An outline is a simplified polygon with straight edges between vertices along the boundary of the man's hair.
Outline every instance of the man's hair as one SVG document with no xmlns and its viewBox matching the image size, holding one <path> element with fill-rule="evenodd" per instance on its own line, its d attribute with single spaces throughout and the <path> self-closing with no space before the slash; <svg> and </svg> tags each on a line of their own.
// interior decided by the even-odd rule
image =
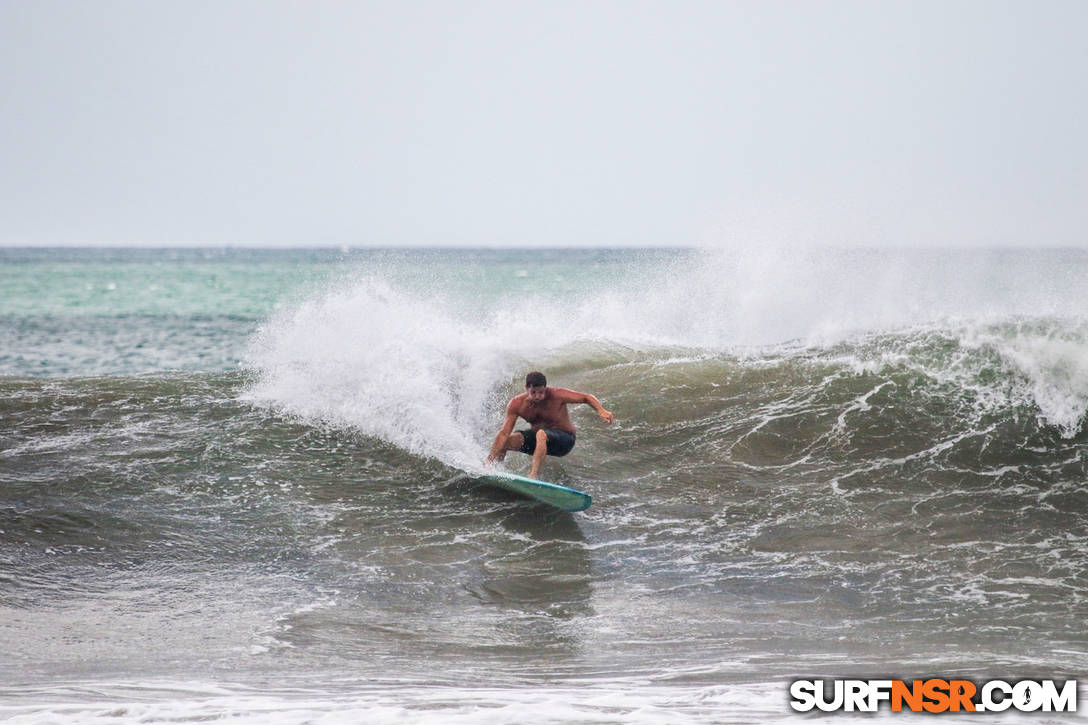
<svg viewBox="0 0 1088 725">
<path fill-rule="evenodd" d="M 538 387 L 547 385 L 546 377 L 543 373 L 536 371 L 528 373 L 526 377 L 525 386 L 528 387 Z"/>
</svg>

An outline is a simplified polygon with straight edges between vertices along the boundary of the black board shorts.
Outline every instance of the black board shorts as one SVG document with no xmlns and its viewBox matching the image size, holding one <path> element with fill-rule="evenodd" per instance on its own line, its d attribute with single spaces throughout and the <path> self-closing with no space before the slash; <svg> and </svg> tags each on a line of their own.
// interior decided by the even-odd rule
<svg viewBox="0 0 1088 725">
<path fill-rule="evenodd" d="M 556 429 L 544 429 L 547 436 L 547 455 L 559 457 L 564 456 L 572 450 L 576 441 L 576 435 Z M 536 444 L 536 430 L 520 430 L 524 440 L 520 452 L 531 455 L 535 452 Z"/>
</svg>

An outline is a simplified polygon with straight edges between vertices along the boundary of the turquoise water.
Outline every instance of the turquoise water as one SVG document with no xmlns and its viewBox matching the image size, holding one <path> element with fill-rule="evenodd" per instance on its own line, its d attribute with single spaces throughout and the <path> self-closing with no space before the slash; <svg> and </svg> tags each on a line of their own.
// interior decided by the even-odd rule
<svg viewBox="0 0 1088 725">
<path fill-rule="evenodd" d="M 12 375 L 88 375 L 149 372 L 159 370 L 228 370 L 240 367 L 251 335 L 272 313 L 329 287 L 365 278 L 378 278 L 423 297 L 440 299 L 468 314 L 486 314 L 520 296 L 545 290 L 561 305 L 563 299 L 579 299 L 602 285 L 615 285 L 639 275 L 643 269 L 681 258 L 684 252 L 648 250 L 632 254 L 602 250 L 474 251 L 171 249 L 0 249 L 0 364 L 0 373 Z"/>
<path fill-rule="evenodd" d="M 328 251 L 288 251 L 221 249 L 142 250 L 138 249 L 0 249 L 0 315 L 13 316 L 49 315 L 90 317 L 109 316 L 230 316 L 258 319 L 268 314 L 284 296 L 327 277 L 342 264 L 344 254 Z"/>
</svg>

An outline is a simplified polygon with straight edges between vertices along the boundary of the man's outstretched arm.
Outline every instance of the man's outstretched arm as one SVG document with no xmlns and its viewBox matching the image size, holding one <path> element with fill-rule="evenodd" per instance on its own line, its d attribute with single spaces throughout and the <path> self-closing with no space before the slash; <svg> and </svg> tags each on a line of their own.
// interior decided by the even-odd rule
<svg viewBox="0 0 1088 725">
<path fill-rule="evenodd" d="M 564 402 L 574 404 L 586 404 L 592 406 L 603 421 L 607 424 L 611 424 L 614 420 L 613 414 L 604 408 L 600 402 L 595 396 L 589 394 L 558 388 L 553 391 Z"/>
</svg>

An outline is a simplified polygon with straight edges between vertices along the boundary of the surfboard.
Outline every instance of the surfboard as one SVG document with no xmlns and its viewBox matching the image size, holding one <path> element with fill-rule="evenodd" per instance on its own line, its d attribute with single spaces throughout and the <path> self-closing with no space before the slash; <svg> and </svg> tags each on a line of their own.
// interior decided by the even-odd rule
<svg viewBox="0 0 1088 725">
<path fill-rule="evenodd" d="M 592 504 L 592 497 L 586 493 L 575 489 L 514 474 L 501 472 L 484 475 L 478 478 L 484 483 L 502 488 L 557 507 L 566 511 L 574 512 L 586 510 Z"/>
</svg>

